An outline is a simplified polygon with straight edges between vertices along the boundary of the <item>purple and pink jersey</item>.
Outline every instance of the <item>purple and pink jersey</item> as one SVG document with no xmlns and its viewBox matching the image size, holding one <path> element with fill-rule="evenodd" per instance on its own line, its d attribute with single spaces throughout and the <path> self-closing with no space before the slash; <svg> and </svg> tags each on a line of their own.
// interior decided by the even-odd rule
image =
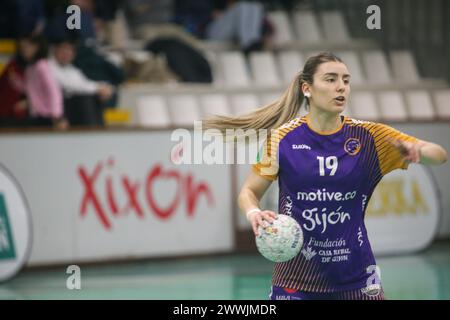
<svg viewBox="0 0 450 320">
<path fill-rule="evenodd" d="M 334 132 L 323 133 L 312 130 L 307 116 L 292 120 L 274 131 L 266 142 L 258 161 L 253 167 L 253 171 L 267 179 L 274 180 L 278 179 L 279 189 L 279 213 L 292 216 L 299 222 L 304 234 L 304 242 L 301 252 L 289 262 L 275 263 L 272 281 L 273 286 L 308 292 L 326 293 L 367 288 L 375 272 L 376 264 L 369 241 L 364 221 L 366 207 L 376 186 L 383 176 L 393 170 L 399 168 L 406 169 L 408 164 L 390 141 L 394 140 L 417 142 L 416 138 L 404 134 L 386 125 L 343 117 L 342 125 Z"/>
</svg>

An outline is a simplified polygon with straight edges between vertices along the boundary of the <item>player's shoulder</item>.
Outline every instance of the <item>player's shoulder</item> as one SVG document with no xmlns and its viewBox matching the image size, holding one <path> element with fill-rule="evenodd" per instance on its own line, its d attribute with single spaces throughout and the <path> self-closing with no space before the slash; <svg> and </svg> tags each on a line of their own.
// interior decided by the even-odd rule
<svg viewBox="0 0 450 320">
<path fill-rule="evenodd" d="M 277 136 L 281 139 L 289 133 L 300 127 L 304 124 L 306 123 L 306 117 L 302 116 L 303 117 L 297 117 L 291 120 L 272 130 L 271 134 L 275 136 Z"/>
<path fill-rule="evenodd" d="M 347 122 L 349 126 L 360 127 L 364 130 L 377 141 L 384 141 L 388 138 L 397 138 L 404 133 L 386 124 L 368 121 L 364 121 L 351 118 L 347 118 Z"/>
<path fill-rule="evenodd" d="M 355 126 L 366 127 L 372 125 L 377 125 L 378 123 L 370 121 L 356 119 L 351 117 L 345 117 L 345 123 L 348 125 Z"/>
<path fill-rule="evenodd" d="M 393 129 L 393 128 L 385 124 L 381 123 L 363 120 L 361 120 L 349 117 L 346 117 L 345 120 L 346 124 L 350 126 L 359 127 L 363 128 L 372 133 L 382 130 L 386 130 Z"/>
</svg>

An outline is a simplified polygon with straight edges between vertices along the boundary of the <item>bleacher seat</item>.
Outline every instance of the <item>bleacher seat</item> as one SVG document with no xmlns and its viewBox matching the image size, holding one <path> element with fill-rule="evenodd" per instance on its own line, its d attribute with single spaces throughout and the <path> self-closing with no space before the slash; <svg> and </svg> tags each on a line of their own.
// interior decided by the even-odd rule
<svg viewBox="0 0 450 320">
<path fill-rule="evenodd" d="M 346 65 L 350 73 L 351 77 L 350 84 L 353 85 L 361 85 L 365 83 L 366 82 L 362 67 L 358 56 L 356 52 L 350 51 L 337 51 L 336 54 Z"/>
<path fill-rule="evenodd" d="M 293 14 L 294 26 L 297 38 L 301 43 L 306 44 L 315 43 L 315 44 L 323 42 L 322 30 L 321 32 L 319 24 L 315 15 L 312 11 L 304 11 L 295 11 Z"/>
<path fill-rule="evenodd" d="M 419 74 L 413 57 L 410 51 L 404 50 L 400 50 L 398 51 L 394 51 L 390 52 L 391 63 L 393 75 L 395 80 L 407 83 L 415 82 L 419 82 L 420 80 Z"/>
<path fill-rule="evenodd" d="M 213 77 L 213 83 L 216 85 L 223 85 L 224 83 L 224 77 L 222 67 L 221 69 L 219 58 L 217 52 L 216 52 L 212 50 L 206 50 L 204 53 L 206 60 L 209 62 L 211 69 Z"/>
<path fill-rule="evenodd" d="M 0 54 L 9 55 L 13 55 L 16 51 L 16 41 L 13 39 L 0 39 Z"/>
<path fill-rule="evenodd" d="M 171 123 L 169 113 L 165 99 L 161 96 L 141 96 L 137 98 L 136 103 L 137 117 L 136 121 L 138 125 L 152 127 L 168 127 Z"/>
<path fill-rule="evenodd" d="M 261 107 L 261 105 L 256 95 L 252 94 L 235 94 L 230 97 L 232 113 L 234 115 L 238 115 L 245 114 L 254 110 L 260 107 Z"/>
<path fill-rule="evenodd" d="M 433 96 L 435 101 L 436 111 L 439 118 L 444 119 L 450 119 L 450 89 L 447 89 L 443 90 L 438 90 L 434 92 Z"/>
<path fill-rule="evenodd" d="M 221 68 L 223 73 L 225 84 L 230 87 L 246 87 L 250 85 L 250 78 L 245 59 L 244 55 L 240 52 L 236 51 L 230 51 L 228 52 L 223 52 L 220 58 L 221 64 Z"/>
<path fill-rule="evenodd" d="M 383 119 L 390 121 L 404 121 L 408 119 L 408 113 L 401 92 L 395 91 L 387 91 L 379 93 L 379 98 L 379 103 L 381 115 Z"/>
<path fill-rule="evenodd" d="M 263 52 L 254 52 L 249 55 L 249 60 L 253 81 L 256 85 L 263 86 L 276 86 L 280 84 L 280 78 L 277 69 L 274 56 L 273 56 L 272 52 L 267 51 Z"/>
<path fill-rule="evenodd" d="M 346 42 L 350 41 L 349 33 L 343 16 L 341 12 L 337 11 L 326 11 L 321 13 L 321 20 L 325 37 L 328 41 L 333 42 Z"/>
<path fill-rule="evenodd" d="M 103 115 L 104 121 L 106 125 L 125 125 L 130 123 L 131 115 L 131 113 L 129 109 L 121 108 L 106 108 L 108 109 L 104 109 Z"/>
<path fill-rule="evenodd" d="M 201 120 L 201 114 L 198 101 L 196 96 L 184 94 L 180 94 L 168 98 L 169 113 L 171 118 L 171 122 L 173 126 L 190 127 L 194 127 L 194 121 L 198 121 Z"/>
<path fill-rule="evenodd" d="M 430 95 L 427 91 L 423 90 L 412 90 L 414 91 L 409 91 L 405 93 L 409 115 L 411 119 L 420 120 L 430 120 L 435 117 L 435 113 Z"/>
<path fill-rule="evenodd" d="M 301 72 L 303 68 L 304 64 L 304 58 L 301 53 L 297 51 L 290 50 L 288 51 L 282 51 L 277 55 L 279 68 L 282 80 L 282 82 L 286 84 L 291 82 L 297 74 Z"/>
<path fill-rule="evenodd" d="M 350 110 L 349 111 L 353 117 L 359 120 L 374 121 L 379 120 L 380 116 L 375 95 L 371 92 L 367 92 L 356 92 L 352 93 L 349 106 Z"/>
<path fill-rule="evenodd" d="M 389 84 L 392 82 L 392 78 L 391 71 L 384 53 L 380 50 L 370 50 L 362 53 L 362 58 L 366 76 L 367 76 L 368 82 L 374 84 Z"/>
<path fill-rule="evenodd" d="M 229 104 L 226 96 L 222 94 L 206 94 L 199 97 L 200 102 L 200 106 L 202 111 L 203 116 L 220 115 L 230 115 L 231 111 L 229 107 Z"/>
<path fill-rule="evenodd" d="M 274 46 L 278 47 L 286 45 L 291 44 L 294 38 L 290 21 L 288 16 L 285 11 L 277 10 L 279 11 L 272 11 L 268 13 L 268 18 L 270 22 L 274 25 L 275 31 L 274 40 Z"/>
</svg>

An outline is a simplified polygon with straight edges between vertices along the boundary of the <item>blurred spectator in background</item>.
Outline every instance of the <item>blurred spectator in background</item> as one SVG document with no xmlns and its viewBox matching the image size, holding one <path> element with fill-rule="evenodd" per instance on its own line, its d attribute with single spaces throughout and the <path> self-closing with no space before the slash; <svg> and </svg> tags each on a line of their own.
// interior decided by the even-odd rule
<svg viewBox="0 0 450 320">
<path fill-rule="evenodd" d="M 259 2 L 241 1 L 229 1 L 225 0 L 219 1 L 216 0 L 214 10 L 212 14 L 212 20 L 207 27 L 206 32 L 206 38 L 210 40 L 225 41 L 237 40 L 241 48 L 245 52 L 249 52 L 255 50 L 260 50 L 264 49 L 264 44 L 263 31 L 265 14 L 263 4 Z"/>
<path fill-rule="evenodd" d="M 95 14 L 100 14 L 101 19 L 112 19 L 121 1 L 111 1 L 111 11 L 106 9 L 109 2 L 88 0 L 69 0 L 64 4 L 60 4 L 54 11 L 55 16 L 48 28 L 47 33 L 51 42 L 56 43 L 61 42 L 62 39 L 77 38 L 78 42 L 77 53 L 70 62 L 71 65 L 77 67 L 84 74 L 86 78 L 95 81 L 108 83 L 113 86 L 117 86 L 124 81 L 124 71 L 106 59 L 102 54 L 98 53 L 97 48 L 99 44 L 96 38 Z M 66 12 L 67 5 L 78 5 L 81 9 L 81 29 L 77 30 L 69 30 L 66 26 L 66 21 L 69 16 Z M 113 94 L 105 102 L 102 98 L 102 103 L 104 107 L 115 107 L 117 103 L 117 92 L 114 90 Z"/>
<path fill-rule="evenodd" d="M 72 39 L 63 39 L 52 46 L 52 55 L 49 64 L 58 82 L 63 89 L 64 97 L 64 106 L 65 114 L 71 126 L 76 126 L 83 125 L 90 126 L 103 125 L 103 102 L 111 98 L 113 94 L 113 86 L 106 83 L 93 81 L 89 79 L 76 67 L 72 64 L 76 55 L 76 42 Z"/>
<path fill-rule="evenodd" d="M 101 20 L 106 22 L 111 21 L 115 19 L 118 11 L 124 4 L 127 1 L 123 0 L 94 0 L 95 12 L 95 17 Z"/>
<path fill-rule="evenodd" d="M 178 76 L 179 80 L 183 82 L 206 83 L 211 83 L 213 80 L 211 67 L 210 67 L 209 63 L 200 51 L 181 40 L 173 37 L 158 37 L 146 45 L 145 49 L 157 55 L 163 54 L 166 60 L 168 67 Z"/>
<path fill-rule="evenodd" d="M 20 126 L 24 121 L 27 116 L 27 111 L 24 102 L 22 102 L 25 98 L 20 87 L 24 80 L 25 61 L 18 54 L 7 64 L 0 77 L 0 126 L 4 127 L 7 126 Z"/>
<path fill-rule="evenodd" d="M 251 51 L 258 50 L 269 49 L 269 38 L 272 34 L 270 24 L 265 18 L 265 14 L 264 5 L 260 2 L 256 1 L 206 0 L 176 0 L 175 11 L 175 21 L 181 25 L 187 30 L 200 38 L 218 41 L 236 41 L 242 50 L 247 53 Z"/>
<path fill-rule="evenodd" d="M 211 22 L 212 18 L 212 14 L 215 6 L 214 7 L 215 0 L 175 0 L 174 17 L 174 22 L 180 25 L 187 31 L 201 39 L 205 39 L 206 29 L 207 25 Z"/>
<path fill-rule="evenodd" d="M 116 107 L 117 105 L 118 96 L 116 88 L 125 81 L 125 74 L 123 69 L 117 66 L 104 57 L 105 56 L 97 50 L 95 46 L 90 46 L 80 43 L 77 49 L 77 53 L 73 61 L 73 65 L 82 71 L 87 78 L 94 81 L 108 83 L 114 87 L 113 95 L 108 100 L 103 102 L 104 107 Z"/>
<path fill-rule="evenodd" d="M 90 41 L 96 41 L 96 30 L 94 16 L 94 3 L 90 0 L 71 0 L 69 1 L 62 1 L 58 3 L 54 3 L 52 9 L 53 15 L 54 15 L 47 25 L 45 33 L 51 42 L 57 41 L 66 37 L 68 32 L 67 21 L 72 14 L 66 12 L 69 5 L 76 5 L 80 7 L 81 14 L 80 17 L 81 28 L 77 31 L 81 41 L 83 42 Z"/>
<path fill-rule="evenodd" d="M 115 48 L 122 49 L 126 49 L 127 42 L 129 39 L 128 29 L 125 24 L 123 15 L 121 11 L 126 0 L 94 0 L 94 11 L 97 40 L 101 43 L 110 45 Z"/>
<path fill-rule="evenodd" d="M 125 11 L 127 18 L 130 27 L 136 30 L 149 24 L 161 24 L 171 22 L 173 19 L 173 0 L 129 0 L 125 2 Z"/>
<path fill-rule="evenodd" d="M 198 45 L 198 39 L 186 31 L 183 27 L 179 26 L 174 23 L 174 0 L 131 0 L 125 2 L 125 15 L 127 23 L 134 37 L 148 42 L 153 40 L 158 37 L 175 37 L 192 46 L 197 47 Z"/>
<path fill-rule="evenodd" d="M 32 36 L 21 37 L 18 42 L 19 55 L 24 59 L 25 64 L 25 68 L 23 80 L 14 72 L 10 74 L 11 80 L 17 88 L 26 94 L 27 100 L 21 102 L 21 109 L 29 108 L 30 117 L 29 124 L 33 126 L 53 126 L 59 129 L 64 129 L 68 127 L 68 123 L 63 116 L 63 102 L 61 89 L 57 83 L 49 66 L 47 57 L 48 53 L 47 40 L 42 36 Z"/>
</svg>

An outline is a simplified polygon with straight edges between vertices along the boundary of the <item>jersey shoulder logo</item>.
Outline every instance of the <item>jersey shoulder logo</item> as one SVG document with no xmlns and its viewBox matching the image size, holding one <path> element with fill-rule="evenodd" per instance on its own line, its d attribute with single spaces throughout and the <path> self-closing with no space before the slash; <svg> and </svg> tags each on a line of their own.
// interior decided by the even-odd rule
<svg viewBox="0 0 450 320">
<path fill-rule="evenodd" d="M 361 142 L 356 138 L 350 138 L 345 142 L 344 147 L 344 149 L 348 154 L 353 156 L 357 154 L 358 154 L 361 149 Z"/>
</svg>

